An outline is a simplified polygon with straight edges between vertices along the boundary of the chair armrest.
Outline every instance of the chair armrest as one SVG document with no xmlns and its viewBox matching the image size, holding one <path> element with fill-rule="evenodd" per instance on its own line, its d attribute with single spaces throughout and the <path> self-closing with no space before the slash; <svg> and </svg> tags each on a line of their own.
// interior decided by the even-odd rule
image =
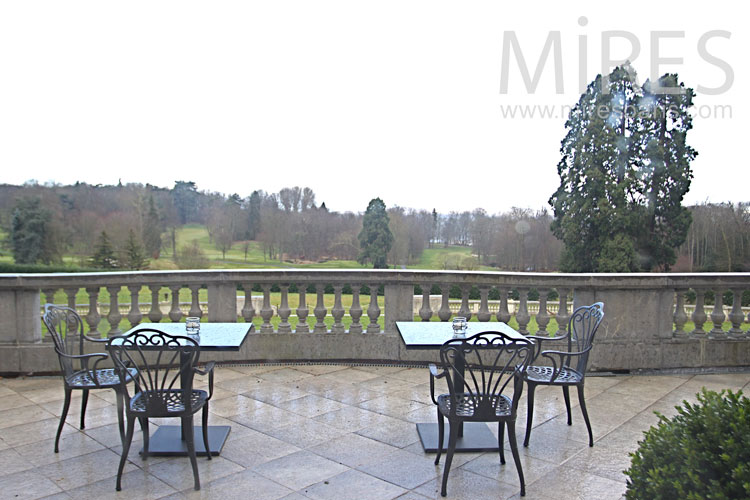
<svg viewBox="0 0 750 500">
<path fill-rule="evenodd" d="M 568 338 L 567 332 L 565 335 L 552 337 L 547 336 L 527 335 L 525 337 L 533 342 L 534 346 L 533 350 L 532 363 L 539 356 L 542 351 L 543 342 L 552 342 L 564 340 Z"/>
<path fill-rule="evenodd" d="M 554 382 L 559 375 L 565 363 L 566 358 L 581 356 L 591 350 L 593 346 L 590 346 L 582 351 L 573 352 L 550 350 L 544 351 L 540 354 L 551 361 L 553 366 L 553 373 L 550 382 Z"/>
<path fill-rule="evenodd" d="M 87 341 L 94 343 L 108 343 L 110 340 L 110 338 L 93 338 L 88 336 L 82 333 L 82 337 Z"/>
<path fill-rule="evenodd" d="M 97 374 L 98 366 L 100 362 L 109 358 L 109 355 L 105 353 L 93 353 L 78 355 L 72 355 L 64 353 L 55 348 L 55 350 L 60 357 L 71 359 L 78 359 L 81 363 L 81 369 L 87 371 L 94 383 L 96 387 L 100 387 Z M 93 367 L 89 369 L 89 361 L 96 358 L 99 358 L 94 361 Z"/>
<path fill-rule="evenodd" d="M 204 370 L 202 370 L 197 367 L 194 368 L 194 372 L 199 374 L 204 375 L 208 374 L 209 378 L 209 399 L 211 399 L 213 392 L 214 379 L 214 375 L 215 361 L 211 361 L 205 365 Z"/>
<path fill-rule="evenodd" d="M 447 374 L 444 368 L 441 373 L 437 366 L 431 363 L 428 367 L 430 372 L 430 393 L 432 402 L 437 405 L 437 402 L 435 398 L 434 388 L 434 383 L 435 379 L 444 378 Z"/>
</svg>

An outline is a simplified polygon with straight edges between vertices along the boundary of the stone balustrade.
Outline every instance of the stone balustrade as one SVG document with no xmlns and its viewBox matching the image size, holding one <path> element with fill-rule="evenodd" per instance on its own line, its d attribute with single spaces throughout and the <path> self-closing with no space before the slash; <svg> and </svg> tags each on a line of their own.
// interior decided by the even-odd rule
<svg viewBox="0 0 750 500">
<path fill-rule="evenodd" d="M 750 337 L 742 326 L 749 318 L 741 303 L 742 293 L 750 288 L 750 273 L 672 274 L 568 274 L 383 270 L 206 270 L 63 274 L 0 274 L 0 373 L 53 372 L 57 365 L 56 356 L 43 336 L 39 314 L 40 306 L 63 296 L 63 303 L 74 307 L 83 290 L 89 302 L 83 317 L 92 336 L 110 336 L 122 333 L 121 324 L 131 327 L 143 322 L 180 321 L 186 316 L 206 316 L 209 322 L 255 322 L 255 329 L 240 353 L 217 353 L 213 358 L 224 361 L 319 360 L 424 361 L 435 359 L 434 353 L 406 351 L 395 330 L 396 321 L 447 321 L 456 314 L 482 321 L 512 321 L 523 334 L 533 324 L 540 336 L 554 331 L 552 320 L 565 330 L 572 308 L 597 301 L 605 302 L 605 316 L 591 360 L 591 369 L 603 370 L 667 369 L 750 366 Z M 733 291 L 733 304 L 727 308 L 721 303 L 707 306 L 706 294 L 719 296 L 726 291 Z M 460 288 L 461 300 L 451 300 L 450 288 Z M 538 300 L 528 300 L 531 290 L 538 292 Z M 480 295 L 478 300 L 469 299 L 472 289 Z M 161 300 L 167 288 L 168 308 Z M 694 304 L 686 305 L 686 298 L 695 296 Z M 414 298 L 417 284 L 424 293 Z M 511 291 L 517 293 L 518 301 L 510 300 Z M 142 303 L 144 296 L 151 301 L 144 309 Z M 180 292 L 191 300 L 185 305 Z M 439 288 L 441 295 L 429 294 Z M 106 304 L 99 298 L 106 294 Z"/>
</svg>

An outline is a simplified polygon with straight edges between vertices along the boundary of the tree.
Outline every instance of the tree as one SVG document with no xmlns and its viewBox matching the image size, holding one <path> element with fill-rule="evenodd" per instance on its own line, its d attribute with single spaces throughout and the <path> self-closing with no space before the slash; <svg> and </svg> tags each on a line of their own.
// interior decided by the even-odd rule
<svg viewBox="0 0 750 500">
<path fill-rule="evenodd" d="M 689 189 L 693 175 L 690 163 L 698 154 L 686 141 L 687 132 L 692 128 L 692 118 L 688 111 L 692 104 L 694 92 L 680 83 L 676 74 L 665 74 L 654 84 L 650 81 L 645 82 L 642 96 L 639 101 L 641 108 L 651 108 L 653 112 L 638 115 L 634 137 L 640 154 L 637 160 L 639 174 L 634 182 L 637 202 L 644 210 L 646 231 L 640 231 L 639 247 L 647 260 L 645 268 L 659 267 L 667 271 L 676 261 L 676 248 L 684 243 L 692 220 L 689 210 L 680 204 Z"/>
<path fill-rule="evenodd" d="M 95 267 L 105 269 L 113 269 L 119 267 L 119 263 L 115 255 L 114 250 L 109 237 L 104 229 L 100 234 L 98 238 L 94 253 L 90 259 L 91 264 Z"/>
<path fill-rule="evenodd" d="M 11 218 L 11 247 L 15 263 L 21 264 L 32 264 L 40 262 L 46 264 L 59 261 L 61 251 L 58 240 L 55 236 L 51 212 L 42 206 L 41 199 L 34 197 L 20 199 L 13 210 Z"/>
<path fill-rule="evenodd" d="M 248 239 L 255 240 L 258 234 L 261 230 L 261 208 L 263 193 L 256 190 L 249 196 L 247 203 L 247 231 L 246 235 Z"/>
<path fill-rule="evenodd" d="M 149 195 L 148 208 L 142 228 L 142 238 L 146 252 L 154 259 L 159 259 L 162 242 L 161 237 L 161 225 L 159 215 L 154 200 L 153 195 Z"/>
<path fill-rule="evenodd" d="M 178 252 L 177 263 L 181 269 L 203 269 L 209 267 L 209 261 L 204 252 L 199 245 L 197 240 L 193 240 L 189 245 L 181 247 Z"/>
<path fill-rule="evenodd" d="M 124 256 L 124 262 L 126 267 L 133 270 L 138 270 L 147 268 L 149 263 L 148 259 L 146 257 L 145 249 L 138 240 L 134 231 L 131 228 L 128 233 L 128 238 L 126 241 Z"/>
<path fill-rule="evenodd" d="M 172 191 L 173 202 L 175 207 L 181 224 L 185 224 L 189 222 L 195 221 L 196 215 L 198 211 L 198 194 L 196 184 L 191 181 L 175 181 L 175 185 Z"/>
<path fill-rule="evenodd" d="M 373 268 L 387 268 L 386 257 L 392 246 L 394 238 L 389 227 L 389 219 L 384 202 L 379 198 L 375 198 L 370 201 L 364 215 L 362 222 L 362 229 L 358 236 L 360 247 L 360 253 L 357 261 L 364 265 L 368 261 L 373 263 Z"/>
<path fill-rule="evenodd" d="M 680 205 L 693 176 L 689 165 L 697 153 L 685 143 L 685 136 L 691 125 L 688 108 L 692 103 L 692 90 L 679 83 L 676 75 L 666 75 L 658 81 L 662 88 L 670 87 L 684 93 L 673 94 L 657 93 L 648 80 L 643 88 L 637 85 L 634 70 L 626 64 L 616 68 L 605 78 L 600 75 L 590 84 L 570 113 L 565 125 L 568 131 L 561 144 L 561 159 L 557 166 L 561 185 L 548 201 L 553 209 L 552 231 L 565 245 L 561 259 L 561 270 L 574 272 L 635 271 L 660 267 L 667 268 L 676 261 L 675 250 L 685 239 L 690 222 L 689 213 Z"/>
</svg>

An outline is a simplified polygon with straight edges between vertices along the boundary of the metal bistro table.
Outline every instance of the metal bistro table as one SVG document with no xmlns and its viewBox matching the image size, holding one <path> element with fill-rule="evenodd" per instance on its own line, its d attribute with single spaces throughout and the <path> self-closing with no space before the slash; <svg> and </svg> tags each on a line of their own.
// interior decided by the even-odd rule
<svg viewBox="0 0 750 500">
<path fill-rule="evenodd" d="M 451 322 L 396 322 L 396 326 L 405 345 L 407 350 L 439 350 L 445 342 L 454 338 Z M 485 422 L 466 422 L 459 432 L 456 448 L 456 452 L 473 452 L 498 451 L 498 440 Z M 525 336 L 504 323 L 500 322 L 469 322 L 467 327 L 466 338 L 481 332 L 496 331 L 502 332 L 515 340 L 527 340 Z M 425 452 L 438 452 L 438 423 L 417 423 L 417 429 L 423 448 Z M 445 426 L 444 433 L 444 450 L 446 450 L 449 442 L 449 426 Z M 453 378 L 458 381 L 458 376 Z"/>
<path fill-rule="evenodd" d="M 254 326 L 249 323 L 201 323 L 199 341 L 201 352 L 220 351 L 238 351 Z M 187 456 L 187 447 L 180 425 L 160 425 L 150 438 L 149 443 L 149 455 L 164 456 Z M 208 426 L 208 432 L 209 448 L 211 455 L 218 456 L 231 430 L 231 426 Z M 145 323 L 131 329 L 122 335 L 127 335 L 140 329 L 147 328 L 153 328 L 171 335 L 186 335 L 184 323 Z M 193 429 L 196 454 L 206 456 L 202 433 L 202 427 L 196 425 Z"/>
</svg>

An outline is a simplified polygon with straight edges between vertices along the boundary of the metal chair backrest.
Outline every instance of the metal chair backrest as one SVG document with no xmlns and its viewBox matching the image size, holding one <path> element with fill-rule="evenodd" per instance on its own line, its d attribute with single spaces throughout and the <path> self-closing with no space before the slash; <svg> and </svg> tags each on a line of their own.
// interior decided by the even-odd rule
<svg viewBox="0 0 750 500">
<path fill-rule="evenodd" d="M 581 374 L 585 374 L 589 355 L 597 330 L 603 319 L 604 315 L 604 305 L 601 301 L 588 306 L 583 306 L 576 309 L 570 319 L 568 331 L 568 352 L 585 352 L 580 356 L 576 356 L 576 366 L 570 368 L 574 368 Z M 571 357 L 566 358 L 566 366 L 569 366 Z"/>
<path fill-rule="evenodd" d="M 517 376 L 526 369 L 533 355 L 533 343 L 526 339 L 514 339 L 501 332 L 482 332 L 465 339 L 452 339 L 443 344 L 440 351 L 441 362 L 446 373 L 451 401 L 451 414 L 455 415 L 458 407 L 457 401 L 460 397 L 465 404 L 471 404 L 473 408 L 473 418 L 479 420 L 486 418 L 491 421 L 496 415 L 496 406 L 503 403 L 500 396 L 512 380 L 514 392 L 513 403 L 513 413 L 517 406 L 517 395 L 522 387 L 522 378 Z"/>
<path fill-rule="evenodd" d="M 50 304 L 46 304 L 44 308 L 43 322 L 51 336 L 58 354 L 75 355 L 84 354 L 84 341 L 86 337 L 83 332 L 84 327 L 82 319 L 72 308 Z M 80 364 L 72 359 L 64 356 L 58 356 L 63 375 L 67 377 L 80 369 Z"/>
<path fill-rule="evenodd" d="M 181 403 L 181 408 L 188 410 L 191 406 L 191 398 L 194 370 L 197 365 L 200 354 L 200 348 L 197 342 L 190 337 L 171 335 L 153 328 L 143 328 L 126 335 L 112 337 L 109 342 L 107 348 L 114 362 L 127 402 L 135 395 L 130 394 L 126 378 L 128 373 L 127 368 L 136 368 L 137 374 L 134 378 L 136 392 L 141 393 L 145 406 L 146 413 L 157 415 L 175 411 L 176 403 Z M 179 396 L 179 401 L 174 399 L 176 390 Z"/>
</svg>

